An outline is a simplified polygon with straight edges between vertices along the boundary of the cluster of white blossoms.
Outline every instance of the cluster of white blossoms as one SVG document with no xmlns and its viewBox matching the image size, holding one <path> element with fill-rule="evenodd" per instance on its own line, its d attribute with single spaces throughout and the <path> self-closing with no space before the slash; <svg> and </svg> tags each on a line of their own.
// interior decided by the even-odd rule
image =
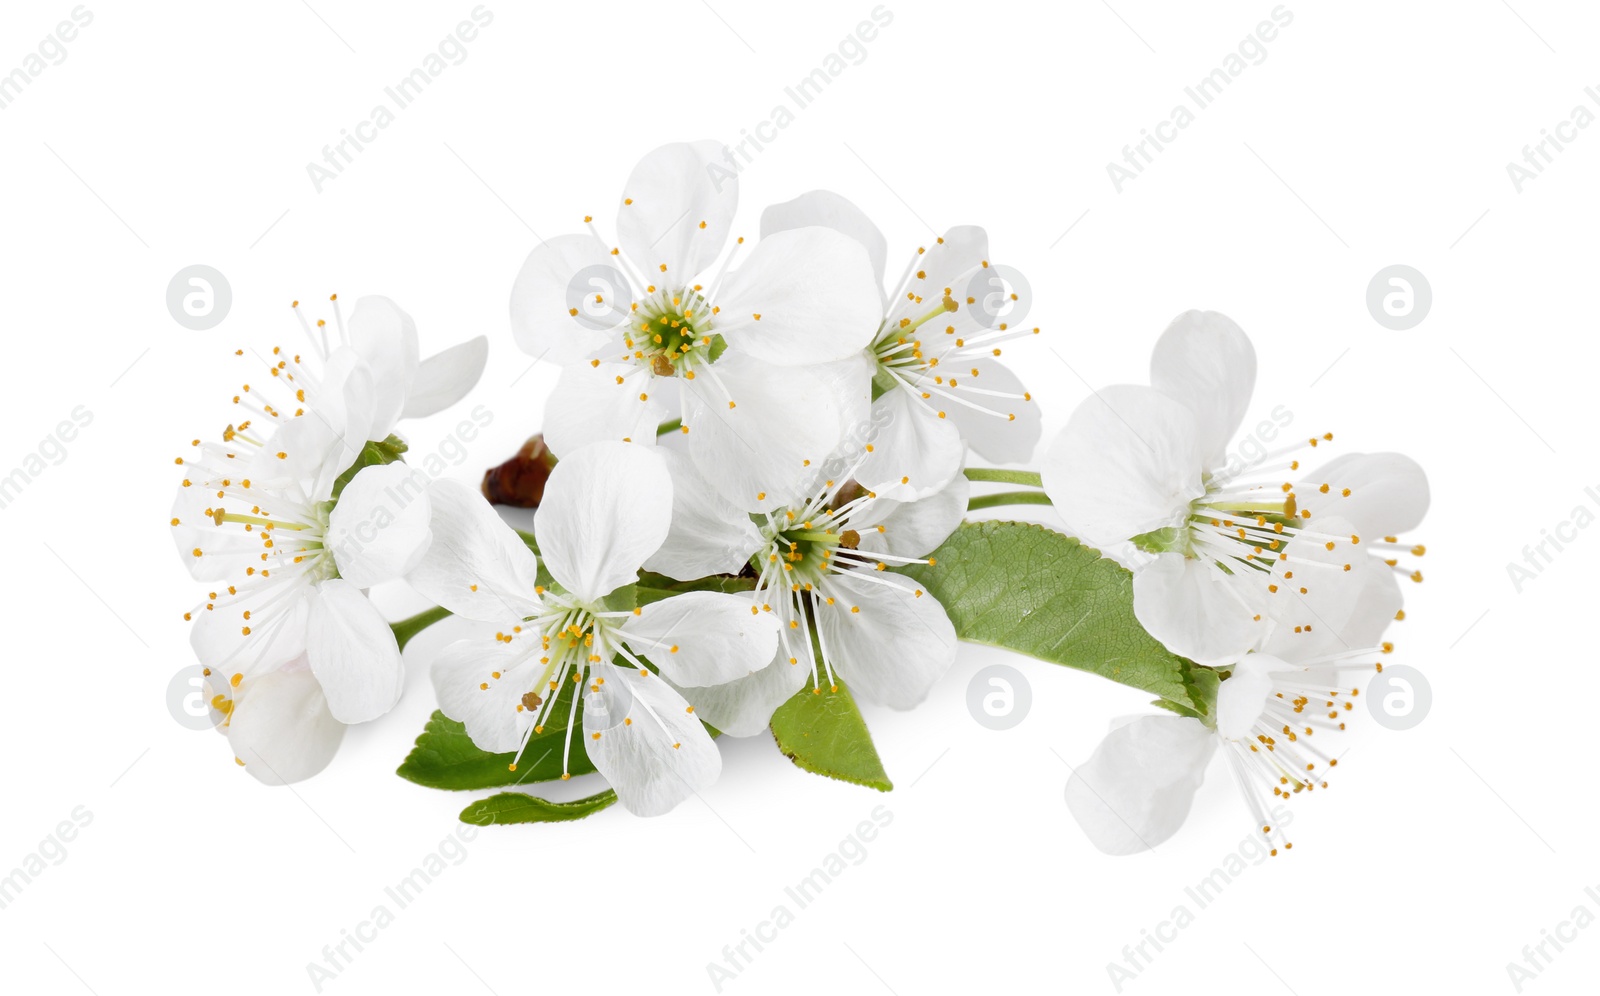
<svg viewBox="0 0 1600 996">
<path fill-rule="evenodd" d="M 188 615 L 211 702 L 239 764 L 271 784 L 308 777 L 328 764 L 347 724 L 373 720 L 393 707 L 404 684 L 400 645 L 366 590 L 399 579 L 452 614 L 493 628 L 447 645 L 430 665 L 440 708 L 487 754 L 509 754 L 514 772 L 532 738 L 559 731 L 562 779 L 580 751 L 634 814 L 662 814 L 718 776 L 721 758 L 711 735 L 754 736 L 794 693 L 834 694 L 845 681 L 860 698 L 905 710 L 922 702 L 956 656 L 957 634 L 936 597 L 890 567 L 924 563 L 966 514 L 968 444 L 996 458 L 1025 459 L 1039 439 L 1039 416 L 1021 383 L 995 359 L 1015 331 L 984 317 L 996 290 L 981 229 L 960 228 L 918 251 L 897 287 L 883 289 L 884 239 L 862 213 L 838 196 L 819 191 L 766 211 L 756 243 L 731 238 L 738 183 L 712 180 L 710 142 L 658 148 L 632 172 L 620 203 L 615 247 L 590 232 L 543 242 L 530 254 L 511 292 L 512 329 L 519 347 L 565 367 L 546 405 L 543 436 L 555 458 L 528 537 L 511 528 L 476 489 L 412 472 L 392 431 L 400 417 L 430 414 L 464 397 L 485 365 L 481 338 L 421 364 L 412 321 L 385 298 L 363 299 L 347 321 L 304 323 L 311 356 L 272 351 L 270 391 L 247 385 L 234 399 L 244 416 L 186 457 L 171 529 L 194 578 L 215 586 Z M 714 575 L 744 580 L 731 592 L 691 584 Z M 641 570 L 668 586 L 641 586 Z"/>
<path fill-rule="evenodd" d="M 1042 483 L 1069 529 L 1107 553 L 1122 554 L 1133 570 L 1133 608 L 1142 626 L 1172 651 L 1222 674 L 1213 717 L 1152 715 L 1117 726 L 1072 777 L 1066 793 L 1071 810 L 1097 847 L 1119 855 L 1153 848 L 1180 828 L 1215 750 L 1220 744 L 1272 854 L 1291 846 L 1269 815 L 1275 800 L 1325 786 L 1340 749 L 1326 734 L 1342 730 L 1360 689 L 1349 683 L 1352 671 L 1382 669 L 1381 656 L 1394 650 L 1382 637 L 1390 623 L 1404 617 L 1399 576 L 1420 583 L 1423 575 L 1409 560 L 1426 552 L 1399 537 L 1419 525 L 1430 500 L 1426 476 L 1414 461 L 1395 453 L 1347 454 L 1316 467 L 1310 457 L 1332 444 L 1333 433 L 1305 437 L 1247 464 L 1227 459 L 1255 390 L 1256 360 L 1250 340 L 1234 322 L 1212 311 L 1179 315 L 1158 340 L 1151 359 L 1151 384 L 1104 387 L 1080 405 L 1043 459 Z"/>
<path fill-rule="evenodd" d="M 308 341 L 306 354 L 273 347 L 260 382 L 243 385 L 231 401 L 240 415 L 213 440 L 193 439 L 189 454 L 176 459 L 183 472 L 169 523 L 179 552 L 193 579 L 212 586 L 184 618 L 192 621 L 191 643 L 208 679 L 205 693 L 239 764 L 270 785 L 295 781 L 317 773 L 332 759 L 347 726 L 386 714 L 399 699 L 404 673 L 394 633 L 364 592 L 377 583 L 402 577 L 418 563 L 429 546 L 429 500 L 402 464 L 355 466 L 371 442 L 382 445 L 401 418 L 422 418 L 455 404 L 477 383 L 486 362 L 487 341 L 481 336 L 422 361 L 414 321 L 386 297 L 363 297 L 346 322 L 335 294 L 330 299 L 336 327 L 307 321 L 298 301 L 292 306 Z"/>
<path fill-rule="evenodd" d="M 467 620 L 429 663 L 440 712 L 493 766 L 472 788 L 600 774 L 631 813 L 661 815 L 714 781 L 722 765 L 714 736 L 757 736 L 785 706 L 843 692 L 895 710 L 919 706 L 954 661 L 961 632 L 935 581 L 974 565 L 940 562 L 970 509 L 1004 503 L 1053 504 L 1069 532 L 1132 569 L 1133 614 L 1199 696 L 1116 728 L 1068 784 L 1067 803 L 1099 848 L 1121 854 L 1154 846 L 1178 829 L 1215 750 L 1223 746 L 1264 835 L 1287 848 L 1269 815 L 1274 798 L 1322 786 L 1356 690 L 1339 676 L 1390 651 L 1383 632 L 1401 614 L 1400 574 L 1420 580 L 1401 535 L 1418 525 L 1429 500 L 1422 470 L 1398 454 L 1352 455 L 1311 467 L 1331 433 L 1242 464 L 1227 458 L 1255 385 L 1254 349 L 1234 323 L 1212 312 L 1181 315 L 1156 344 L 1149 386 L 1106 387 L 1083 402 L 1046 454 L 1041 472 L 967 468 L 969 455 L 1011 465 L 1031 461 L 1042 427 L 1034 397 L 1001 361 L 1004 344 L 1040 331 L 1012 323 L 1018 293 L 990 260 L 984 230 L 963 225 L 916 249 L 896 283 L 886 283 L 887 240 L 863 213 L 839 195 L 818 190 L 764 210 L 755 242 L 734 235 L 739 182 L 710 169 L 721 149 L 706 142 L 667 145 L 647 155 L 626 180 L 610 245 L 588 216 L 585 232 L 539 243 L 511 289 L 510 324 L 518 347 L 563 368 L 544 408 L 542 480 L 531 534 L 514 530 L 481 490 L 407 467 L 398 422 L 439 412 L 467 396 L 486 366 L 482 336 L 421 361 L 414 322 L 387 298 L 363 298 L 346 321 L 331 297 L 332 326 L 294 309 L 307 339 L 303 353 L 272 349 L 263 379 L 232 397 L 238 414 L 215 441 L 192 441 L 170 523 L 181 558 L 207 593 L 187 614 L 212 709 L 238 763 L 267 784 L 306 779 L 329 764 L 346 727 L 391 711 L 405 688 L 404 639 L 446 614 Z M 400 581 L 439 607 L 407 621 L 388 622 L 367 592 Z M 1032 567 L 1020 562 L 984 583 L 1027 596 Z M 1015 481 L 1043 491 L 969 497 L 969 481 Z"/>
</svg>

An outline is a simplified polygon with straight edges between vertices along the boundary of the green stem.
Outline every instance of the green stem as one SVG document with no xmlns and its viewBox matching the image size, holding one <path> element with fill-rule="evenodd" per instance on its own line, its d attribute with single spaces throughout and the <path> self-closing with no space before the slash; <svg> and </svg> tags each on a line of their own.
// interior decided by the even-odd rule
<svg viewBox="0 0 1600 996">
<path fill-rule="evenodd" d="M 1007 470 L 994 468 L 967 468 L 964 473 L 970 481 L 1015 484 L 1036 487 L 1042 487 L 1041 475 L 1036 472 Z"/>
<path fill-rule="evenodd" d="M 968 512 L 991 507 L 1006 505 L 1020 505 L 1031 504 L 1048 505 L 1053 504 L 1047 494 L 1039 491 L 1011 491 L 973 497 L 969 501 Z"/>
<path fill-rule="evenodd" d="M 656 431 L 658 437 L 680 430 L 682 425 L 682 418 L 662 422 L 658 427 Z"/>
<path fill-rule="evenodd" d="M 389 624 L 395 636 L 399 649 L 403 650 L 412 637 L 434 623 L 446 618 L 452 614 L 449 610 L 442 607 L 435 607 L 400 621 Z"/>
</svg>

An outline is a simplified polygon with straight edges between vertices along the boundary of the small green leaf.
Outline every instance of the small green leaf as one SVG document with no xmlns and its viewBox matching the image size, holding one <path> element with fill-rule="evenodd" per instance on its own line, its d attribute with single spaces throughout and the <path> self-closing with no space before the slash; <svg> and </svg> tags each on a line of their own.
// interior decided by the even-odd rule
<svg viewBox="0 0 1600 996">
<path fill-rule="evenodd" d="M 337 499 L 351 479 L 366 467 L 384 465 L 401 460 L 409 446 L 397 436 L 391 435 L 382 441 L 368 441 L 352 465 L 343 472 L 335 481 L 331 497 Z"/>
<path fill-rule="evenodd" d="M 515 753 L 495 754 L 485 752 L 474 745 L 461 723 L 448 718 L 441 712 L 435 711 L 396 774 L 419 785 L 448 790 L 469 790 L 554 780 L 567 771 L 574 776 L 593 772 L 595 768 L 585 752 L 581 737 L 575 737 L 571 745 L 570 767 L 563 769 L 566 729 L 573 686 L 569 681 L 554 706 L 542 733 L 532 734 L 515 771 L 509 769 Z"/>
<path fill-rule="evenodd" d="M 518 792 L 502 792 L 473 803 L 460 812 L 460 822 L 481 826 L 526 823 L 546 823 L 578 820 L 605 809 L 617 801 L 615 790 L 607 789 L 596 795 L 568 802 L 554 802 Z"/>
<path fill-rule="evenodd" d="M 1159 695 L 1192 714 L 1210 715 L 1215 698 L 1215 674 L 1171 653 L 1140 626 L 1132 608 L 1132 574 L 1077 540 L 1033 524 L 989 521 L 963 524 L 932 556 L 933 564 L 904 567 L 901 572 L 926 587 L 943 605 L 961 639 L 1014 650 L 1039 659 L 1080 669 Z"/>
<path fill-rule="evenodd" d="M 779 749 L 803 770 L 888 792 L 894 787 L 883 767 L 861 714 L 848 690 L 841 683 L 837 691 L 804 689 L 781 706 L 772 716 L 771 729 Z"/>
</svg>

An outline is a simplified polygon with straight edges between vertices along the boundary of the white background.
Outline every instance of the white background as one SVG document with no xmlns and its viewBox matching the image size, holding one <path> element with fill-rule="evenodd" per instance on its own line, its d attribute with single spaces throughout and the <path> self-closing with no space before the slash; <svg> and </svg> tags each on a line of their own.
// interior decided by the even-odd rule
<svg viewBox="0 0 1600 996">
<path fill-rule="evenodd" d="M 1429 675 L 1434 709 L 1408 733 L 1358 723 L 1336 786 L 1297 803 L 1292 854 L 1249 868 L 1203 911 L 1183 894 L 1237 849 L 1252 827 L 1224 768 L 1214 768 L 1185 830 L 1151 854 L 1111 860 L 1089 846 L 1062 804 L 1067 765 L 1087 757 L 1113 716 L 1145 710 L 1148 696 L 1078 672 L 969 647 L 919 712 L 865 711 L 897 790 L 887 796 L 799 772 L 764 737 L 725 743 L 722 781 L 666 818 L 643 822 L 615 809 L 580 824 L 487 829 L 324 992 L 714 992 L 705 966 L 754 927 L 878 805 L 894 822 L 724 992 L 1114 992 L 1106 967 L 1184 903 L 1198 916 L 1124 992 L 1514 992 L 1505 964 L 1594 898 L 1591 681 L 1598 530 L 1584 531 L 1518 594 L 1505 565 L 1594 499 L 1595 231 L 1600 128 L 1588 128 L 1519 194 L 1505 168 L 1600 86 L 1596 12 L 1578 3 L 1291 4 L 1293 25 L 1120 194 L 1105 171 L 1270 14 L 1270 3 L 886 3 L 894 22 L 742 172 L 740 232 L 754 237 L 761 207 L 820 186 L 843 192 L 879 221 L 898 263 L 950 224 L 986 225 L 994 258 L 1026 273 L 1044 335 L 1012 351 L 1054 431 L 1093 385 L 1144 380 L 1150 344 L 1173 316 L 1192 306 L 1226 311 L 1254 337 L 1260 359 L 1256 414 L 1286 406 L 1296 433 L 1335 432 L 1336 451 L 1398 449 L 1423 462 L 1434 485 L 1427 554 L 1391 659 Z M 305 169 L 443 40 L 474 3 L 91 4 L 94 22 L 0 116 L 6 389 L 0 395 L 0 475 L 20 465 L 79 404 L 94 421 L 0 516 L 5 563 L 1 873 L 21 863 L 79 805 L 94 819 L 0 916 L 7 991 L 311 993 L 307 971 L 450 833 L 470 796 L 427 790 L 392 776 L 433 705 L 419 638 L 405 700 L 387 719 L 352 731 L 331 770 L 293 789 L 265 789 L 235 767 L 222 739 L 175 724 L 163 700 L 168 678 L 191 661 L 181 614 L 196 596 L 167 538 L 175 455 L 234 418 L 227 398 L 258 370 L 231 352 L 297 341 L 289 300 L 387 293 L 417 318 L 425 354 L 479 332 L 492 340 L 487 376 L 457 412 L 408 427 L 414 453 L 432 453 L 462 412 L 482 403 L 495 419 L 453 474 L 471 482 L 534 431 L 557 371 L 516 351 L 506 320 L 511 279 L 538 237 L 575 230 L 587 212 L 609 231 L 621 183 L 641 155 L 668 140 L 739 140 L 871 13 L 872 0 L 776 5 L 719 0 L 559 5 L 490 2 L 494 23 L 322 193 Z M 1032 683 L 1033 710 L 1015 730 L 991 733 L 968 716 L 965 688 L 978 667 L 1004 660 Z M 164 307 L 168 279 L 192 262 L 215 266 L 232 282 L 232 313 L 210 332 L 180 328 Z M 1368 280 L 1390 263 L 1414 265 L 1432 282 L 1433 311 L 1409 332 L 1380 328 L 1364 305 Z M 9 3 L 0 14 L 0 73 L 20 65 L 73 4 Z M 1527 991 L 1578 992 L 1600 967 L 1600 930 L 1584 930 Z M 407 591 L 378 595 L 396 617 L 417 607 Z"/>
</svg>

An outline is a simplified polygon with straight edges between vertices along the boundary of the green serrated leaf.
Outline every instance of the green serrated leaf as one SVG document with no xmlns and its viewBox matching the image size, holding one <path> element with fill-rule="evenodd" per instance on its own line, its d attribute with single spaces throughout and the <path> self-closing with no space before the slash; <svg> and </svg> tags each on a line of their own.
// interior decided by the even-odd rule
<svg viewBox="0 0 1600 996">
<path fill-rule="evenodd" d="M 824 688 L 819 694 L 811 688 L 805 688 L 777 709 L 771 720 L 771 729 L 779 749 L 803 770 L 887 792 L 894 788 L 883 767 L 866 725 L 849 691 L 841 683 L 835 692 Z"/>
<path fill-rule="evenodd" d="M 1171 653 L 1143 629 L 1133 614 L 1131 573 L 1077 540 L 1033 524 L 988 521 L 963 524 L 932 556 L 933 564 L 908 566 L 900 571 L 923 586 L 943 604 L 961 639 L 1017 651 L 1036 658 L 1090 672 L 1153 693 L 1197 713 L 1210 714 L 1216 689 L 1207 692 L 1204 670 Z"/>
<path fill-rule="evenodd" d="M 596 795 L 568 802 L 555 802 L 518 792 L 503 792 L 475 802 L 464 809 L 459 816 L 461 822 L 480 826 L 531 823 L 565 822 L 581 819 L 607 808 L 618 800 L 614 790 L 608 789 Z"/>
<path fill-rule="evenodd" d="M 408 445 L 397 436 L 391 434 L 383 441 L 368 441 L 352 465 L 343 472 L 335 481 L 332 493 L 334 499 L 338 498 L 349 481 L 366 467 L 384 465 L 399 461 L 408 450 Z"/>
<path fill-rule="evenodd" d="M 435 711 L 396 774 L 419 785 L 448 790 L 470 790 L 556 780 L 566 771 L 576 776 L 596 770 L 585 752 L 581 737 L 573 738 L 569 766 L 563 767 L 566 731 L 573 686 L 569 681 L 561 692 L 542 733 L 532 734 L 515 771 L 509 769 L 516 753 L 492 754 L 475 747 L 462 724 Z"/>
</svg>

